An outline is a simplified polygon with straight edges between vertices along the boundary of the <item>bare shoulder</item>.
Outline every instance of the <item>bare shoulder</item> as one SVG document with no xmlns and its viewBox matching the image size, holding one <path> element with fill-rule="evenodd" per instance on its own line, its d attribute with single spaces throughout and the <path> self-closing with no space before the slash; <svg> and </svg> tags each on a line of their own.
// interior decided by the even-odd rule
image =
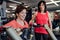
<svg viewBox="0 0 60 40">
<path fill-rule="evenodd" d="M 47 12 L 49 17 L 51 15 L 48 10 Z"/>
<path fill-rule="evenodd" d="M 49 20 L 53 20 L 51 18 L 51 16 L 50 12 L 46 11 L 48 12 L 48 16 Z"/>
</svg>

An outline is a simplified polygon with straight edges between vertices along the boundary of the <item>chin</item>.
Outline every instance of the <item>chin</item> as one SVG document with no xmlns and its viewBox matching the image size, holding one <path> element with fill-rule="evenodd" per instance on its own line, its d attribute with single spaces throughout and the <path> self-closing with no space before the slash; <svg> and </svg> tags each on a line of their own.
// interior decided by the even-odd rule
<svg viewBox="0 0 60 40">
<path fill-rule="evenodd" d="M 21 19 L 24 21 L 26 19 Z"/>
<path fill-rule="evenodd" d="M 25 20 L 25 17 L 21 17 L 21 20 Z"/>
</svg>

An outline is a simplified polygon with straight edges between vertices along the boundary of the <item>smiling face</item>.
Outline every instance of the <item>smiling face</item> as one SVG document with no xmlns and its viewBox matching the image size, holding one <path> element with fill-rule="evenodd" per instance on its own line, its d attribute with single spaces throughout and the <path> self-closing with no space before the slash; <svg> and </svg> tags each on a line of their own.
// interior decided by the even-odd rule
<svg viewBox="0 0 60 40">
<path fill-rule="evenodd" d="M 46 2 L 44 1 L 40 1 L 38 4 L 38 12 L 44 12 L 44 14 L 47 10 L 46 11 L 47 6 L 46 8 Z"/>
<path fill-rule="evenodd" d="M 17 18 L 21 19 L 19 20 L 24 20 L 26 16 L 26 9 L 24 9 L 20 12 L 19 13 L 18 15 L 17 13 Z"/>
<path fill-rule="evenodd" d="M 42 2 L 39 7 L 40 7 L 41 11 L 44 11 L 45 10 L 45 6 Z"/>
</svg>

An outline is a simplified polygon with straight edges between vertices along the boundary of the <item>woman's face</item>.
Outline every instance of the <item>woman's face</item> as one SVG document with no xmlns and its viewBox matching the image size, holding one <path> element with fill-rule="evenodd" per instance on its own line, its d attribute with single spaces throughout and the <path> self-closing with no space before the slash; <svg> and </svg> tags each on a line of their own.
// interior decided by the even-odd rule
<svg viewBox="0 0 60 40">
<path fill-rule="evenodd" d="M 26 16 L 26 9 L 23 9 L 18 15 L 17 13 L 17 18 L 22 19 L 20 20 L 24 20 Z"/>
<path fill-rule="evenodd" d="M 41 2 L 40 7 L 41 11 L 44 11 L 45 7 L 46 6 L 42 3 Z"/>
</svg>

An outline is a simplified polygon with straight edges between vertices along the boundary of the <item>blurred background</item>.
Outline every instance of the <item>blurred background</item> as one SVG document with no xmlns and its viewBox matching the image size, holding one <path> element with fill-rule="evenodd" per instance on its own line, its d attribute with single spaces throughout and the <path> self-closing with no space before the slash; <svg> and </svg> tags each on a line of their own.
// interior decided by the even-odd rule
<svg viewBox="0 0 60 40">
<path fill-rule="evenodd" d="M 26 21 L 29 22 L 32 16 L 37 10 L 37 8 L 38 10 L 37 5 L 40 0 L 0 0 L 0 26 L 5 24 L 14 19 L 15 18 L 15 14 L 14 13 L 17 5 L 20 4 L 24 5 L 27 9 L 27 13 L 28 13 L 26 17 Z M 44 0 L 42 1 L 46 1 L 47 7 L 48 12 L 49 11 L 51 17 L 53 28 L 54 33 L 59 40 L 60 38 L 60 0 Z M 28 19 L 28 20 L 27 21 L 27 19 Z"/>
</svg>

